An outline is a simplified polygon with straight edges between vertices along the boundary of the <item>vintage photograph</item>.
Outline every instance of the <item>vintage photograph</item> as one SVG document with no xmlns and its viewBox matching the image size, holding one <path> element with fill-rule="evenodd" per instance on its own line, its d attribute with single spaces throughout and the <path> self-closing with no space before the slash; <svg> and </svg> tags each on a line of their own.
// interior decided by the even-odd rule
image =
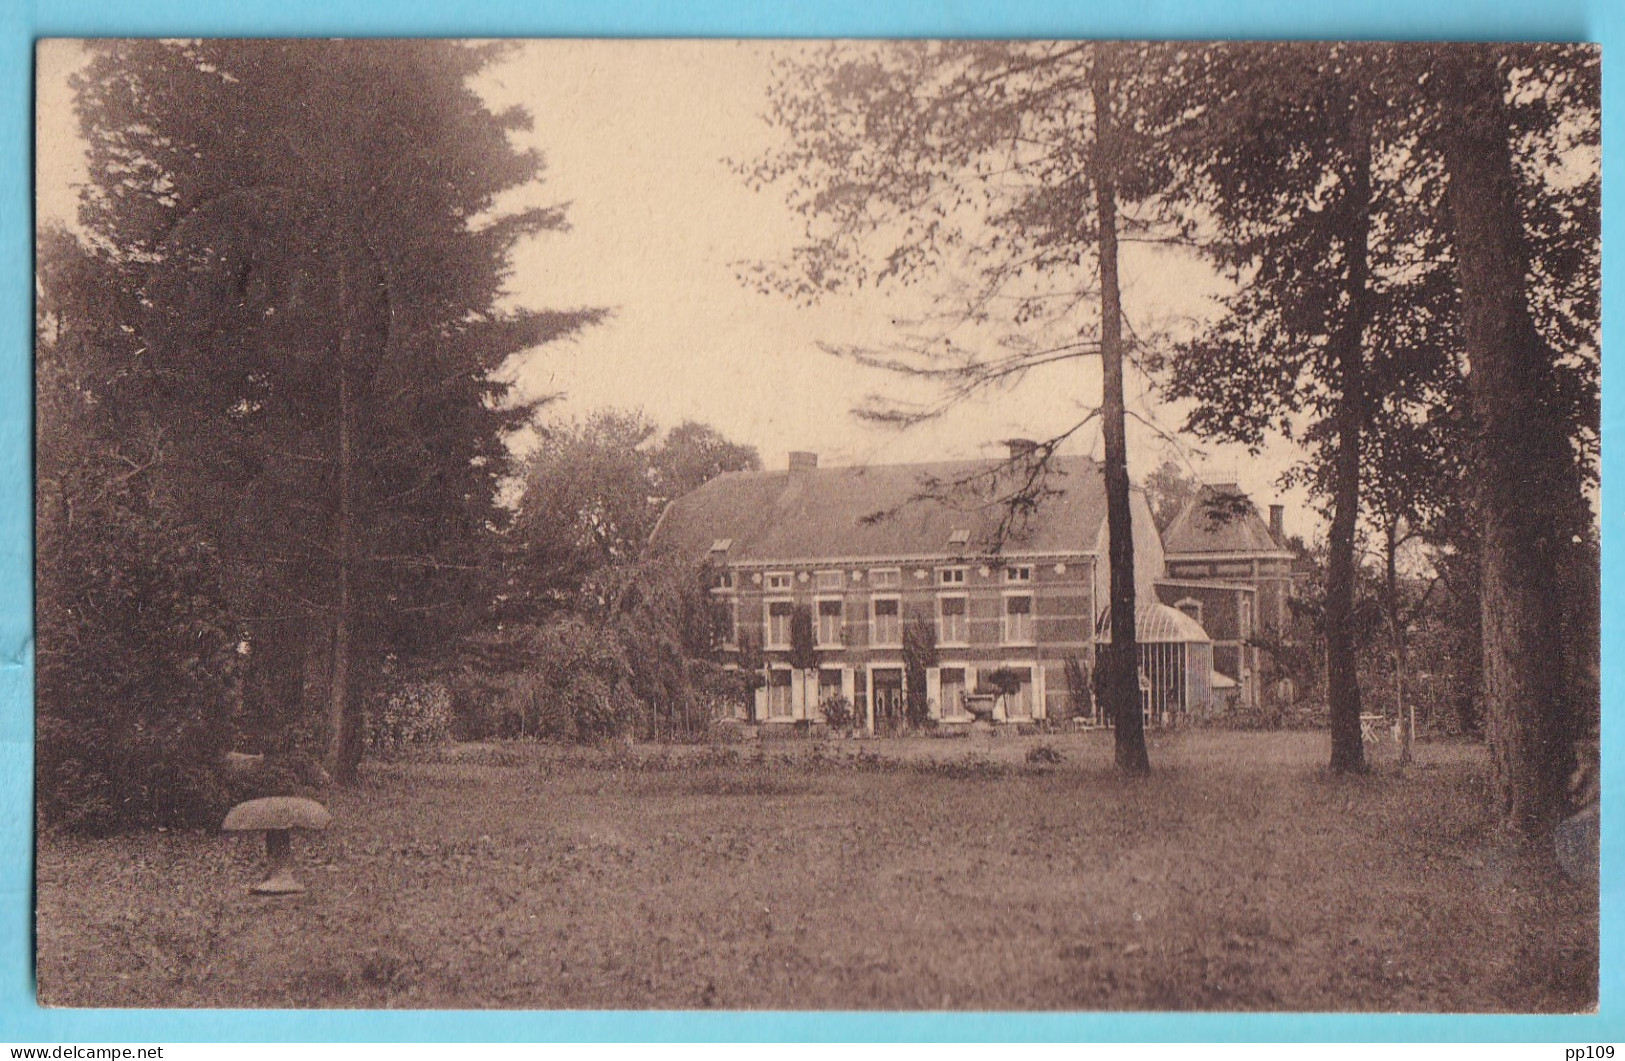
<svg viewBox="0 0 1625 1061">
<path fill-rule="evenodd" d="M 36 978 L 45 1007 L 950 1011 L 1594 1012 L 1598 1004 L 1600 651 L 1600 52 L 1594 45 L 1328 42 L 102 39 L 40 41 L 36 54 Z"/>
</svg>

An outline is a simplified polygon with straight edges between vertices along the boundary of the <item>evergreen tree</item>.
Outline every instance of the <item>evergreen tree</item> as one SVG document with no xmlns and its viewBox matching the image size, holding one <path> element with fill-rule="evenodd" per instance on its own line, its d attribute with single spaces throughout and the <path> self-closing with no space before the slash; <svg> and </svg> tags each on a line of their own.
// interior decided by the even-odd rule
<svg viewBox="0 0 1625 1061">
<path fill-rule="evenodd" d="M 112 311 L 126 330 L 132 400 L 149 408 L 175 444 L 165 473 L 184 488 L 193 521 L 207 528 L 252 644 L 265 699 L 322 702 L 327 760 L 336 778 L 350 778 L 359 762 L 365 690 L 387 657 L 403 664 L 432 660 L 491 607 L 489 535 L 506 518 L 497 494 L 508 465 L 505 436 L 532 414 L 495 375 L 509 357 L 588 325 L 596 312 L 501 311 L 508 252 L 518 239 L 564 226 L 557 208 L 499 213 L 498 196 L 537 179 L 541 160 L 513 148 L 506 135 L 528 121 L 523 113 L 491 114 L 468 82 L 498 55 L 498 48 L 429 41 L 139 41 L 102 41 L 74 86 L 91 172 L 80 221 L 118 279 Z"/>
</svg>

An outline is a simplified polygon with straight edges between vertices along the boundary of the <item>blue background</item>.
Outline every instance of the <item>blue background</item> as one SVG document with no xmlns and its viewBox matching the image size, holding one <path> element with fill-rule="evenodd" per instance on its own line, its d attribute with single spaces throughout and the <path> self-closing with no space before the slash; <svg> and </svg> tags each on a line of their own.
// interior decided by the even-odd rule
<svg viewBox="0 0 1625 1061">
<path fill-rule="evenodd" d="M 1186 1040 L 1535 1041 L 1582 1043 L 1625 1039 L 1618 871 L 1621 867 L 1620 621 L 1621 507 L 1617 491 L 1603 491 L 1605 793 L 1600 1014 L 1578 1017 L 1283 1015 L 834 1014 L 118 1011 L 40 1010 L 33 1003 L 31 917 L 32 802 L 31 475 L 32 44 L 47 36 L 830 36 L 1235 37 L 1590 40 L 1604 44 L 1604 335 L 1615 335 L 1620 322 L 1619 267 L 1625 244 L 1621 199 L 1619 58 L 1625 51 L 1625 4 L 1603 0 L 1445 0 L 1307 4 L 1302 0 L 1109 0 L 881 3 L 876 0 L 805 0 L 801 3 L 695 0 L 681 6 L 623 0 L 571 3 L 548 0 L 288 0 L 230 5 L 214 0 L 42 0 L 0 4 L 0 506 L 0 1042 L 355 1041 L 610 1039 Z M 1604 388 L 1603 468 L 1608 484 L 1619 467 L 1620 392 Z M 1604 380 L 1620 365 L 1604 346 Z"/>
</svg>

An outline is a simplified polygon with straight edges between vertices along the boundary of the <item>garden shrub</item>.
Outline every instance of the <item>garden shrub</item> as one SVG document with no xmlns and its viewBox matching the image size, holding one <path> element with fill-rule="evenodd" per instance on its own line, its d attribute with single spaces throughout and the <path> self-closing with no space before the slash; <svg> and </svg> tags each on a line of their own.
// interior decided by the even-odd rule
<svg viewBox="0 0 1625 1061">
<path fill-rule="evenodd" d="M 1064 672 L 1066 684 L 1066 701 L 1068 717 L 1078 719 L 1087 719 L 1093 717 L 1094 707 L 1092 681 L 1089 671 L 1080 657 L 1075 654 L 1068 654 L 1064 661 Z"/>
<path fill-rule="evenodd" d="M 1046 743 L 1040 743 L 1029 749 L 1025 757 L 1027 762 L 1031 764 L 1058 764 L 1064 761 L 1064 755 Z"/>
<path fill-rule="evenodd" d="M 849 731 L 857 720 L 852 702 L 843 695 L 836 695 L 823 701 L 820 706 L 826 724 L 834 731 Z"/>
<path fill-rule="evenodd" d="M 252 799 L 275 796 L 301 796 L 318 798 L 330 782 L 327 771 L 313 756 L 300 752 L 268 754 L 256 762 L 245 763 L 223 771 L 224 808 Z"/>
<path fill-rule="evenodd" d="M 631 713 L 617 706 L 614 688 L 600 675 L 588 672 L 567 683 L 559 690 L 558 697 L 573 738 L 582 741 L 606 740 L 620 735 L 627 730 L 631 721 Z"/>
<path fill-rule="evenodd" d="M 153 826 L 190 827 L 214 822 L 228 798 L 220 774 L 237 697 L 238 647 L 206 549 L 192 537 L 118 505 L 112 511 L 92 512 L 71 531 L 41 517 L 39 538 L 36 805 L 42 823 L 81 832 L 100 833 Z"/>
<path fill-rule="evenodd" d="M 516 693 L 520 736 L 537 736 L 551 740 L 588 742 L 629 733 L 636 719 L 636 700 L 627 687 L 628 669 L 617 642 L 593 626 L 573 617 L 537 627 L 527 647 L 532 662 Z"/>
<path fill-rule="evenodd" d="M 367 717 L 366 745 L 369 752 L 384 757 L 396 755 L 410 746 L 444 743 L 452 739 L 453 713 L 450 691 L 445 685 L 434 682 L 410 682 L 398 686 L 376 699 Z"/>
</svg>

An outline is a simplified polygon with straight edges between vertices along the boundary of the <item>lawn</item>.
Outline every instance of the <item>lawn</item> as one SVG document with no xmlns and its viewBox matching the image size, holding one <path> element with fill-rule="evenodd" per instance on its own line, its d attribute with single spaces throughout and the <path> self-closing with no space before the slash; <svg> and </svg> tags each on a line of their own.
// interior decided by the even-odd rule
<svg viewBox="0 0 1625 1061">
<path fill-rule="evenodd" d="M 1487 826 L 1484 750 L 1471 744 L 1422 745 L 1417 763 L 1402 770 L 1383 751 L 1371 776 L 1339 779 L 1323 771 L 1324 734 L 1185 731 L 1152 736 L 1153 777 L 1131 782 L 1113 774 L 1109 734 L 943 740 L 778 742 L 712 748 L 585 751 L 522 745 L 449 747 L 408 763 L 369 765 L 360 787 L 330 793 L 333 829 L 295 839 L 307 894 L 278 900 L 249 897 L 263 854 L 254 837 L 166 833 L 97 840 L 44 836 L 38 845 L 38 981 L 42 1004 L 94 1006 L 1308 1010 L 1572 1012 L 1594 1008 L 1597 988 L 1597 890 L 1535 874 L 1509 855 Z M 1026 761 L 1040 743 L 1061 754 L 1058 764 Z"/>
</svg>

